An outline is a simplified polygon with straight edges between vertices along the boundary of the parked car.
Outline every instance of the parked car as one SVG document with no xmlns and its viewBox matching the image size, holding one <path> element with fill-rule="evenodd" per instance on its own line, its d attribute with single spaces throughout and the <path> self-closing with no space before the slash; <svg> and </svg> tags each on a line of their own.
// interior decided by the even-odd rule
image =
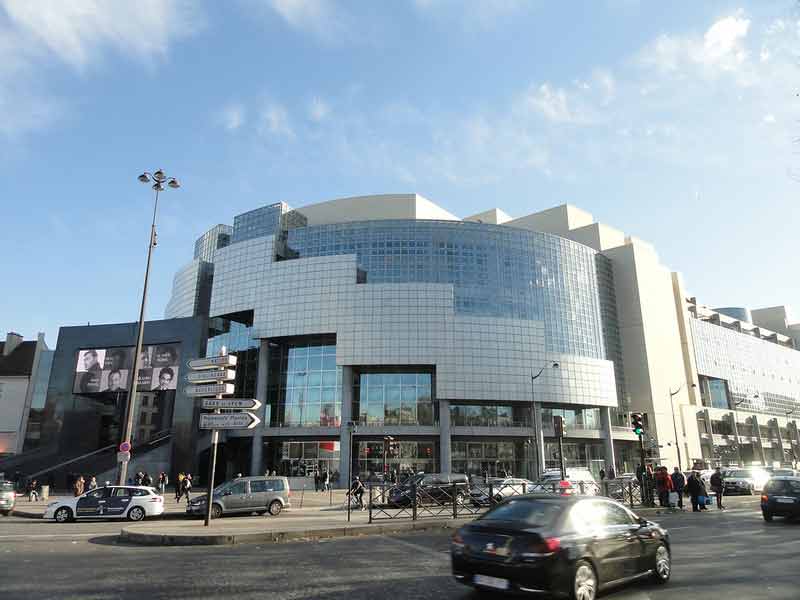
<svg viewBox="0 0 800 600">
<path fill-rule="evenodd" d="M 482 482 L 472 485 L 469 492 L 470 498 L 475 505 L 487 505 L 492 503 L 492 496 L 495 503 L 511 496 L 520 495 L 534 491 L 536 485 L 534 482 L 524 479 L 507 477 L 509 478 L 490 478 L 487 483 Z"/>
<path fill-rule="evenodd" d="M 413 505 L 414 490 L 416 489 L 417 499 L 417 504 L 445 504 L 452 503 L 455 498 L 456 503 L 463 504 L 469 496 L 470 488 L 468 477 L 464 474 L 419 473 L 389 491 L 388 504 L 397 507 Z"/>
<path fill-rule="evenodd" d="M 776 468 L 771 471 L 771 477 L 800 477 L 800 471 L 795 470 L 790 468 Z"/>
<path fill-rule="evenodd" d="M 7 516 L 14 510 L 16 495 L 13 483 L 8 481 L 0 481 L 0 514 Z"/>
<path fill-rule="evenodd" d="M 800 516 L 800 477 L 775 476 L 766 483 L 763 489 L 761 497 L 761 508 L 764 521 L 771 522 L 774 516 L 783 516 L 790 518 Z"/>
<path fill-rule="evenodd" d="M 755 492 L 760 492 L 769 479 L 769 475 L 767 471 L 757 468 L 744 468 L 742 469 L 731 469 L 727 471 L 723 477 L 723 484 L 724 494 L 752 494 Z"/>
<path fill-rule="evenodd" d="M 105 486 L 87 492 L 78 497 L 66 498 L 53 501 L 48 504 L 43 515 L 43 519 L 52 519 L 59 523 L 85 519 L 106 519 L 125 518 L 131 521 L 141 521 L 146 518 L 160 516 L 164 511 L 164 499 L 155 489 L 143 486 Z"/>
<path fill-rule="evenodd" d="M 291 493 L 287 477 L 278 476 L 254 476 L 238 478 L 222 483 L 214 489 L 212 497 L 211 518 L 219 518 L 229 514 L 255 513 L 262 514 L 268 513 L 276 517 L 285 508 L 291 508 L 290 499 Z M 187 514 L 201 516 L 206 514 L 206 495 L 200 495 L 190 501 L 186 510 Z"/>
<path fill-rule="evenodd" d="M 664 584 L 671 576 L 671 552 L 669 533 L 657 524 L 639 517 L 621 504 L 607 498 L 574 496 L 562 497 L 544 494 L 509 498 L 458 530 L 451 538 L 452 575 L 460 582 L 482 591 L 499 591 L 515 593 L 544 593 L 588 600 L 594 600 L 599 591 L 636 578 L 649 577 Z"/>
<path fill-rule="evenodd" d="M 591 472 L 587 469 L 566 469 L 567 480 L 562 480 L 560 470 L 551 470 L 545 471 L 541 477 L 536 483 L 536 491 L 555 493 L 562 495 L 580 494 L 585 495 L 598 495 L 599 491 L 599 486 L 596 482 Z"/>
</svg>

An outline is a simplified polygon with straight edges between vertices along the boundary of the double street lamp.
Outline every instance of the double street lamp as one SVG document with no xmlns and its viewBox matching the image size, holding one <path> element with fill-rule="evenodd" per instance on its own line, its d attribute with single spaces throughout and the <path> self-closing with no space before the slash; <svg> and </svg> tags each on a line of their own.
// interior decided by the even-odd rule
<svg viewBox="0 0 800 600">
<path fill-rule="evenodd" d="M 675 415 L 673 398 L 682 390 L 684 384 L 682 383 L 674 392 L 669 388 L 670 399 L 670 403 L 673 425 L 677 453 L 678 465 L 681 470 L 683 469 L 683 465 L 681 455 L 681 443 L 678 434 Z M 692 383 L 690 388 L 696 388 L 696 384 Z"/>
<path fill-rule="evenodd" d="M 150 184 L 155 193 L 152 220 L 147 255 L 145 275 L 139 317 L 136 345 L 133 357 L 132 374 L 128 388 L 128 401 L 126 407 L 122 443 L 130 447 L 133 429 L 134 410 L 144 331 L 144 319 L 152 251 L 157 244 L 156 222 L 159 194 L 167 188 L 178 189 L 181 185 L 177 179 L 166 175 L 160 168 L 153 173 L 145 172 L 138 176 L 139 181 L 146 184 Z M 119 467 L 118 485 L 125 485 L 127 479 L 128 461 L 120 461 Z"/>
</svg>

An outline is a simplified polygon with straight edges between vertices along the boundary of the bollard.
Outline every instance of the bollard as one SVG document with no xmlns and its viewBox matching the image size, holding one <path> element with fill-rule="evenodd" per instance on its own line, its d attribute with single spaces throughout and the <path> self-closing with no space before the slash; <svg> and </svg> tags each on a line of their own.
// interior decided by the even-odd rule
<svg viewBox="0 0 800 600">
<path fill-rule="evenodd" d="M 305 486 L 305 484 L 303 484 L 303 487 L 301 491 L 301 495 L 299 508 L 301 508 L 302 510 L 303 505 Z"/>
<path fill-rule="evenodd" d="M 346 495 L 347 515 L 347 522 L 350 522 L 351 518 L 351 504 L 352 502 L 351 491 L 349 488 Z"/>
<path fill-rule="evenodd" d="M 489 482 L 489 496 L 488 498 L 490 507 L 495 501 L 493 489 L 493 484 Z"/>
<path fill-rule="evenodd" d="M 373 494 L 373 487 L 374 486 L 370 485 L 369 492 L 368 516 L 368 524 L 372 524 L 373 520 L 372 516 Z"/>
<path fill-rule="evenodd" d="M 457 498 L 456 497 L 457 492 L 455 483 L 452 483 L 452 490 L 451 488 L 452 499 L 453 517 L 455 520 L 458 516 Z"/>
<path fill-rule="evenodd" d="M 522 485 L 522 494 L 524 495 L 526 494 L 527 486 L 526 482 L 523 482 Z"/>
<path fill-rule="evenodd" d="M 412 484 L 412 520 L 415 521 L 417 520 L 417 489 L 416 484 Z"/>
</svg>

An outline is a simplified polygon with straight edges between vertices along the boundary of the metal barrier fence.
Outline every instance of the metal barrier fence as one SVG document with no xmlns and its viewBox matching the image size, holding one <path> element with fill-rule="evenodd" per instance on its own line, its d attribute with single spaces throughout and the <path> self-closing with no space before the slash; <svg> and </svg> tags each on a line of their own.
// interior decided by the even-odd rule
<svg viewBox="0 0 800 600">
<path fill-rule="evenodd" d="M 366 506 L 369 512 L 369 523 L 382 520 L 405 519 L 415 520 L 440 517 L 457 518 L 478 515 L 505 500 L 514 496 L 533 493 L 560 495 L 601 496 L 612 498 L 633 508 L 642 505 L 642 492 L 639 482 L 634 480 L 607 480 L 600 482 L 578 482 L 564 487 L 561 482 L 535 483 L 437 484 L 421 486 L 415 484 L 405 485 L 369 484 Z"/>
</svg>

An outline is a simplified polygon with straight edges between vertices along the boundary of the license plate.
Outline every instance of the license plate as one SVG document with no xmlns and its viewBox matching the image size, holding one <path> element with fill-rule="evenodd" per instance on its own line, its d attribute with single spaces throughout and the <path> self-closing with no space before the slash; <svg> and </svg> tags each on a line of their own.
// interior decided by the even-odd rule
<svg viewBox="0 0 800 600">
<path fill-rule="evenodd" d="M 776 498 L 777 503 L 786 503 L 784 504 L 794 503 L 794 499 L 790 498 Z"/>
<path fill-rule="evenodd" d="M 506 579 L 476 574 L 473 579 L 473 582 L 477 585 L 502 590 L 507 590 L 509 587 L 509 581 Z"/>
</svg>

